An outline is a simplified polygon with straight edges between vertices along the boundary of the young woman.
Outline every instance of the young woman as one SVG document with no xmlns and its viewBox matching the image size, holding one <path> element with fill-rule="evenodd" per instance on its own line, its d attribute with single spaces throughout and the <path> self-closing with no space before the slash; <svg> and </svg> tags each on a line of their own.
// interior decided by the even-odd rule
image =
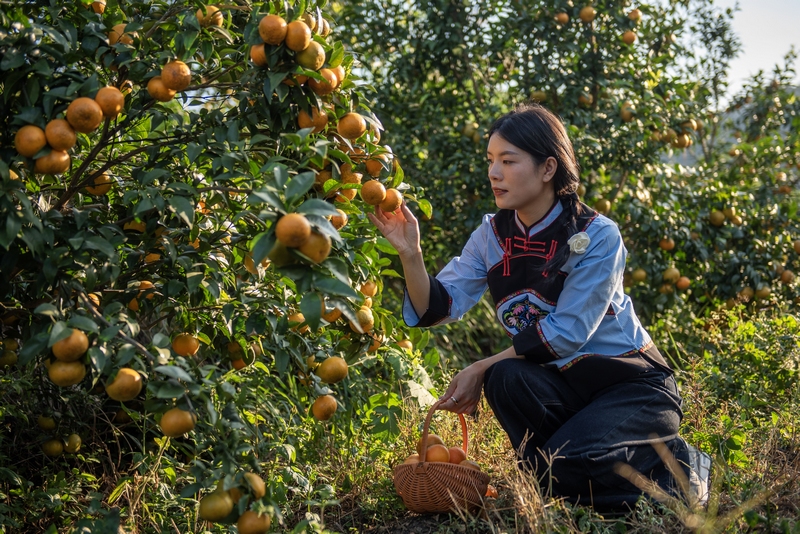
<svg viewBox="0 0 800 534">
<path fill-rule="evenodd" d="M 476 409 L 482 392 L 527 467 L 538 475 L 542 487 L 569 501 L 609 511 L 633 506 L 643 492 L 615 471 L 620 464 L 628 464 L 672 494 L 678 494 L 673 478 L 652 444 L 662 442 L 690 476 L 688 446 L 677 434 L 682 416 L 681 401 L 672 372 L 640 323 L 622 286 L 626 252 L 618 228 L 611 220 L 580 203 L 576 193 L 579 182 L 579 168 L 564 126 L 556 116 L 539 105 L 524 105 L 496 120 L 488 135 L 488 176 L 499 212 L 485 217 L 464 248 L 435 278 L 427 273 L 422 256 L 418 223 L 405 204 L 396 213 L 377 212 L 369 218 L 398 251 L 407 283 L 403 316 L 408 325 L 424 327 L 460 319 L 489 288 L 498 320 L 512 340 L 508 349 L 470 365 L 456 375 L 443 397 L 442 409 L 469 414 Z"/>
</svg>

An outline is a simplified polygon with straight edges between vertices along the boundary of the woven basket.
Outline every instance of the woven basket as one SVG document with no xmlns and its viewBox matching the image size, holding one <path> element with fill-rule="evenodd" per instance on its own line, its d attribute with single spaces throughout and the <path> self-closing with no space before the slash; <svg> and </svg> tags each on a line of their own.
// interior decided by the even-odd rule
<svg viewBox="0 0 800 534">
<path fill-rule="evenodd" d="M 456 464 L 440 462 L 426 462 L 426 451 L 422 450 L 419 464 L 402 464 L 395 467 L 393 480 L 396 490 L 409 510 L 419 513 L 441 513 L 458 510 L 474 511 L 482 506 L 482 499 L 486 492 L 489 479 L 488 475 L 480 471 Z M 441 401 L 434 404 L 428 413 L 423 427 L 422 442 L 426 444 L 431 418 Z M 462 414 L 458 414 L 462 429 L 462 448 L 466 455 L 468 448 L 468 439 L 466 422 Z"/>
</svg>

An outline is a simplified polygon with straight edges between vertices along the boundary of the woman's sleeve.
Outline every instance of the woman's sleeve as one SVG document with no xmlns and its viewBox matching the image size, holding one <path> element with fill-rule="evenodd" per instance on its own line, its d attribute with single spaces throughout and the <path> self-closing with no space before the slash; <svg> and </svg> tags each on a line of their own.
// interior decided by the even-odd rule
<svg viewBox="0 0 800 534">
<path fill-rule="evenodd" d="M 430 285 L 430 298 L 427 310 L 421 317 L 417 315 L 406 290 L 404 297 L 403 318 L 408 326 L 424 327 L 451 322 L 459 319 L 480 300 L 487 287 L 487 269 L 485 257 L 491 230 L 489 219 L 485 218 L 484 223 L 473 233 L 459 256 L 454 258 L 434 277 L 429 275 Z"/>
<path fill-rule="evenodd" d="M 514 337 L 513 343 L 516 353 L 538 363 L 544 363 L 574 354 L 592 337 L 606 314 L 616 293 L 620 292 L 626 257 L 626 253 L 619 230 L 612 222 L 601 227 L 599 231 L 590 233 L 591 242 L 589 248 L 566 277 L 563 289 L 557 301 L 555 310 Z"/>
</svg>

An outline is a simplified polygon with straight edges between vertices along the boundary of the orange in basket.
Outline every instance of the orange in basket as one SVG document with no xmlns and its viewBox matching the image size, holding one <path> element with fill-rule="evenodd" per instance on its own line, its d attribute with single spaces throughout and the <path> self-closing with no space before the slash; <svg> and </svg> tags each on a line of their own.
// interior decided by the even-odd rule
<svg viewBox="0 0 800 534">
<path fill-rule="evenodd" d="M 426 451 L 422 450 L 419 463 L 406 463 L 396 466 L 394 470 L 394 484 L 406 507 L 413 512 L 422 513 L 440 513 L 464 509 L 474 511 L 482 506 L 482 499 L 486 494 L 489 478 L 487 474 L 473 468 L 451 463 L 426 461 Z M 421 442 L 426 443 L 432 416 L 442 401 L 438 401 L 430 408 L 424 424 Z M 466 422 L 463 414 L 458 414 L 462 429 L 462 450 L 466 456 L 468 448 L 468 439 Z"/>
</svg>

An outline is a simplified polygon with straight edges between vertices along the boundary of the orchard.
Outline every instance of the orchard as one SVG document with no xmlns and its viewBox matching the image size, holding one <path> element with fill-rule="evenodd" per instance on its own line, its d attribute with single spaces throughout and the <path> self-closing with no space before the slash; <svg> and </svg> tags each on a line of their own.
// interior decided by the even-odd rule
<svg viewBox="0 0 800 534">
<path fill-rule="evenodd" d="M 484 214 L 496 211 L 486 175 L 486 133 L 492 121 L 518 101 L 536 100 L 559 114 L 568 126 L 582 169 L 581 200 L 618 222 L 629 253 L 625 284 L 643 321 L 676 368 L 693 370 L 718 389 L 694 397 L 761 407 L 785 403 L 798 367 L 764 357 L 779 344 L 792 356 L 800 262 L 798 101 L 790 85 L 791 60 L 770 78 L 760 75 L 738 95 L 727 95 L 726 70 L 737 48 L 729 17 L 710 0 L 635 2 L 562 0 L 394 2 L 313 0 L 228 3 L 95 0 L 69 3 L 8 1 L 0 12 L 0 315 L 3 351 L 0 361 L 0 524 L 15 532 L 323 532 L 338 505 L 337 525 L 358 530 L 405 513 L 391 485 L 391 466 L 419 460 L 420 416 L 460 366 L 506 347 L 485 301 L 459 323 L 429 330 L 408 329 L 401 318 L 402 280 L 397 254 L 366 217 L 376 209 L 395 212 L 404 201 L 421 221 L 425 261 L 434 273 L 461 248 Z M 497 486 L 500 470 L 490 460 L 508 454 L 477 417 L 473 452 L 460 449 L 441 424 L 429 459 L 486 472 Z M 700 416 L 703 407 L 688 409 L 691 429 L 705 449 L 745 472 L 742 431 L 750 421 Z M 746 385 L 720 376 L 716 354 L 746 352 Z M 729 338 L 719 333 L 734 313 L 765 328 L 755 346 L 740 327 Z M 769 363 L 774 391 L 757 383 Z M 697 370 L 697 357 L 708 364 L 707 375 Z"/>
</svg>

